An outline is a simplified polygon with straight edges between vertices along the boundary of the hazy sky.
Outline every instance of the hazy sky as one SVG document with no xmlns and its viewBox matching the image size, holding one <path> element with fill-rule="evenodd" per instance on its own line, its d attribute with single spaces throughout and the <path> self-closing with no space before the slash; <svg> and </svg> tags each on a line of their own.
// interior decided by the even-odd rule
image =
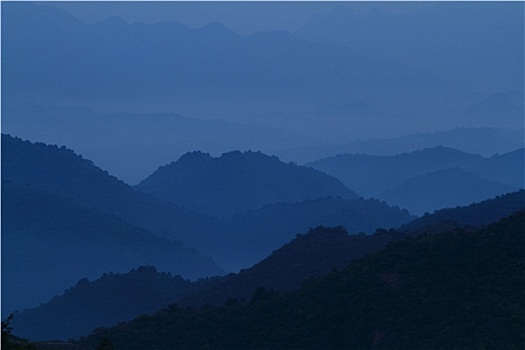
<svg viewBox="0 0 525 350">
<path fill-rule="evenodd" d="M 89 23 L 93 23 L 112 16 L 117 16 L 129 23 L 137 22 L 152 23 L 168 21 L 179 21 L 192 28 L 200 28 L 211 22 L 220 22 L 232 30 L 241 34 L 250 34 L 261 31 L 282 30 L 294 31 L 313 15 L 322 12 L 327 12 L 338 6 L 349 6 L 357 13 L 367 12 L 376 6 L 387 12 L 407 12 L 434 5 L 430 2 L 397 2 L 393 3 L 375 2 L 346 2 L 330 1 L 326 2 L 312 1 L 265 1 L 261 2 L 249 1 L 235 1 L 231 2 L 219 1 L 200 2 L 188 1 L 183 2 L 179 1 L 141 2 L 130 1 L 86 2 L 68 1 L 51 3 L 57 7 L 62 8 L 77 18 Z"/>
</svg>

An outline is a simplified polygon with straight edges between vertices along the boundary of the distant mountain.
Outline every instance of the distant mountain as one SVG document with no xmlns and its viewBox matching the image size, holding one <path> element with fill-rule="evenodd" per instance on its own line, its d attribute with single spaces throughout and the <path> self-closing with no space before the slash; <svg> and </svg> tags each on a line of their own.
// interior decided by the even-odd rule
<svg viewBox="0 0 525 350">
<path fill-rule="evenodd" d="M 520 190 L 466 206 L 454 208 L 449 208 L 438 210 L 431 214 L 427 214 L 408 223 L 402 226 L 397 230 L 408 232 L 419 232 L 423 231 L 430 232 L 437 232 L 453 228 L 457 226 L 479 226 L 486 225 L 499 220 L 514 213 L 525 209 L 525 190 Z"/>
<path fill-rule="evenodd" d="M 181 243 L 157 236 L 145 229 L 133 226 L 114 216 L 80 206 L 78 202 L 56 195 L 49 194 L 28 185 L 18 185 L 3 179 L 2 189 L 2 312 L 6 313 L 34 306 L 49 299 L 71 285 L 81 277 L 94 278 L 107 271 L 120 272 L 128 271 L 133 267 L 139 265 L 154 265 L 165 271 L 176 273 L 194 279 L 204 276 L 217 275 L 223 272 L 211 259 L 202 257 L 195 251 L 184 247 Z"/>
<path fill-rule="evenodd" d="M 221 157 L 214 158 L 207 154 L 200 152 L 187 153 L 178 160 L 160 168 L 147 178 L 134 187 L 140 191 L 154 195 L 164 200 L 204 213 L 220 217 L 230 217 L 234 214 L 256 209 L 268 204 L 279 202 L 292 202 L 329 196 L 339 196 L 349 199 L 358 198 L 357 194 L 345 186 L 338 180 L 314 169 L 281 162 L 277 157 L 271 157 L 258 152 L 235 152 L 224 153 Z"/>
<path fill-rule="evenodd" d="M 198 310 L 181 309 L 176 306 L 113 328 L 94 333 L 79 342 L 96 348 L 106 337 L 118 348 L 132 349 L 213 348 L 248 348 L 252 349 L 275 348 L 336 349 L 460 348 L 490 347 L 520 348 L 525 339 L 523 333 L 523 291 L 525 287 L 523 250 L 525 225 L 525 212 L 520 212 L 484 229 L 448 233 L 398 241 L 381 251 L 354 262 L 347 268 L 306 284 L 298 291 L 279 295 L 259 288 L 246 303 L 230 302 L 223 307 Z"/>
<path fill-rule="evenodd" d="M 450 148 L 439 146 L 418 151 L 390 156 L 373 156 L 358 154 L 345 154 L 309 163 L 307 165 L 325 172 L 338 178 L 349 187 L 366 196 L 378 196 L 382 193 L 399 185 L 413 177 L 431 172 L 457 167 L 488 180 L 495 181 L 516 188 L 523 188 L 525 161 L 521 156 L 523 149 L 501 155 L 495 155 L 489 158 L 463 152 Z"/>
<path fill-rule="evenodd" d="M 182 241 L 186 244 L 192 244 L 200 239 L 205 239 L 209 232 L 209 228 L 215 226 L 215 220 L 136 191 L 128 185 L 94 165 L 91 161 L 83 158 L 64 146 L 60 147 L 38 143 L 33 143 L 2 134 L 2 178 L 18 184 L 29 184 L 35 188 L 75 200 L 79 204 L 87 208 L 93 208 L 110 215 L 114 215 L 135 226 L 143 227 L 159 235 Z"/>
<path fill-rule="evenodd" d="M 391 156 L 402 153 L 408 153 L 427 148 L 442 146 L 459 150 L 468 153 L 478 154 L 488 157 L 498 153 L 503 154 L 524 147 L 524 139 L 523 128 L 517 129 L 491 128 L 458 128 L 439 132 L 411 134 L 393 138 L 378 138 L 356 141 L 344 144 L 339 144 L 295 147 L 270 151 L 284 160 L 292 160 L 302 164 L 329 157 L 336 154 L 353 153 L 382 156 Z"/>
<path fill-rule="evenodd" d="M 200 250 L 208 255 L 213 256 L 215 260 L 228 271 L 237 271 L 241 268 L 246 268 L 269 256 L 271 252 L 293 239 L 298 232 L 305 232 L 314 227 L 322 225 L 332 227 L 339 226 L 343 227 L 352 234 L 360 232 L 370 234 L 379 228 L 388 228 L 397 227 L 415 218 L 407 212 L 387 205 L 376 200 L 365 200 L 361 199 L 349 200 L 341 198 L 328 197 L 293 203 L 282 203 L 270 204 L 256 210 L 237 215 L 225 222 L 220 235 L 216 234 L 216 239 L 209 239 L 207 247 L 201 246 Z"/>
<path fill-rule="evenodd" d="M 52 144 L 64 144 L 78 152 L 112 174 L 132 185 L 136 184 L 154 171 L 157 167 L 181 156 L 189 151 L 200 149 L 212 151 L 216 155 L 235 149 L 261 149 L 270 145 L 274 147 L 284 147 L 291 144 L 303 144 L 313 140 L 294 131 L 251 124 L 218 120 L 192 118 L 173 113 L 113 113 L 90 108 L 31 105 L 10 105 L 2 103 L 2 129 L 4 133 L 15 135 L 24 139 Z M 95 143 L 92 135 L 98 135 Z"/>
<path fill-rule="evenodd" d="M 391 205 L 395 205 L 408 210 L 411 214 L 421 215 L 427 212 L 432 212 L 436 209 L 465 205 L 501 194 L 514 191 L 518 188 L 487 180 L 481 178 L 460 168 L 452 168 L 415 176 L 407 180 L 403 183 L 377 195 L 377 196 Z"/>
<path fill-rule="evenodd" d="M 158 272 L 154 267 L 141 266 L 126 273 L 107 273 L 92 282 L 85 278 L 78 281 L 75 286 L 68 289 L 62 294 L 57 296 L 47 303 L 35 308 L 29 309 L 15 315 L 12 324 L 18 336 L 33 340 L 62 340 L 75 338 L 91 333 L 95 328 L 112 326 L 121 322 L 130 320 L 142 314 L 152 313 L 165 307 L 190 288 L 190 282 L 180 277 Z"/>
<path fill-rule="evenodd" d="M 366 13 L 357 13 L 349 6 L 342 4 L 333 10 L 315 15 L 301 28 L 295 33 L 300 37 L 319 42 L 346 45 L 363 54 L 378 58 L 390 59 L 428 69 L 444 79 L 475 89 L 495 93 L 512 89 L 523 89 L 524 36 L 523 31 L 523 3 L 473 3 L 441 2 L 424 8 L 400 13 L 382 11 L 379 6 Z M 445 28 L 442 23 L 448 24 Z"/>
<path fill-rule="evenodd" d="M 495 127 L 506 127 L 523 128 L 524 124 L 523 118 L 525 114 L 524 107 L 524 95 L 523 91 L 519 92 L 515 90 L 494 94 L 477 103 L 465 110 L 462 117 L 466 120 L 470 120 L 483 125 L 492 125 Z"/>
<path fill-rule="evenodd" d="M 115 19 L 93 24 L 85 24 L 56 8 L 43 4 L 11 4 L 3 5 L 3 62 L 5 87 L 2 91 L 4 102 L 35 103 L 108 107 L 112 109 L 141 110 L 178 110 L 183 114 L 199 111 L 199 115 L 227 115 L 233 110 L 244 112 L 263 108 L 267 110 L 275 106 L 310 106 L 315 108 L 322 104 L 344 104 L 352 97 L 380 109 L 402 111 L 408 109 L 421 114 L 442 111 L 445 104 L 465 108 L 477 95 L 456 87 L 420 69 L 389 61 L 371 59 L 346 46 L 311 42 L 281 31 L 241 36 L 216 23 L 197 29 L 191 29 L 178 22 L 147 24 L 140 23 L 126 24 Z M 413 101 L 425 101 L 416 105 Z"/>
</svg>

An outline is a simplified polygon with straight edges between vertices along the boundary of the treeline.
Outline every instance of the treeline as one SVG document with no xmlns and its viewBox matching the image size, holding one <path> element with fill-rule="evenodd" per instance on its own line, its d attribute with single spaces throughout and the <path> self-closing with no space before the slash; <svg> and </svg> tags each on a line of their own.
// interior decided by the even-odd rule
<svg viewBox="0 0 525 350">
<path fill-rule="evenodd" d="M 131 322 L 109 329 L 100 329 L 80 342 L 95 347 L 108 337 L 117 349 L 249 349 L 285 348 L 318 349 L 325 348 L 388 349 L 521 348 L 525 340 L 523 328 L 525 298 L 524 255 L 525 210 L 487 227 L 474 230 L 457 229 L 443 235 L 424 235 L 417 238 L 406 238 L 390 244 L 386 249 L 354 262 L 346 269 L 306 283 L 299 291 L 281 294 L 258 289 L 249 302 L 231 300 L 222 307 L 197 309 L 183 309 L 174 305 L 152 316 L 142 316 Z"/>
</svg>

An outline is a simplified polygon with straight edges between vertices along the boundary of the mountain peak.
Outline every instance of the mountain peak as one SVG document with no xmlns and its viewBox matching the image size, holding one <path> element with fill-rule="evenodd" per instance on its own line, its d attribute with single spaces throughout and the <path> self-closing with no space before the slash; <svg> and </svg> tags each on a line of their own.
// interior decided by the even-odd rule
<svg viewBox="0 0 525 350">
<path fill-rule="evenodd" d="M 136 186 L 140 190 L 155 195 L 163 199 L 210 215 L 227 217 L 237 213 L 259 208 L 267 204 L 279 202 L 293 202 L 329 196 L 340 196 L 346 198 L 357 198 L 356 194 L 345 186 L 338 180 L 319 171 L 309 168 L 281 162 L 277 157 L 251 151 L 243 152 L 237 150 L 223 154 L 217 158 L 213 158 L 208 154 L 199 153 L 187 154 L 177 161 L 161 168 Z"/>
</svg>

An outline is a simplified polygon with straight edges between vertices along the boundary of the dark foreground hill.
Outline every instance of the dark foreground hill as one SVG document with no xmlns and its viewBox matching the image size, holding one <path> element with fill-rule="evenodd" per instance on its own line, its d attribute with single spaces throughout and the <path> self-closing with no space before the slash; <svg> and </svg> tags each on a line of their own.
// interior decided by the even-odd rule
<svg viewBox="0 0 525 350">
<path fill-rule="evenodd" d="M 191 283 L 178 276 L 159 272 L 153 267 L 142 266 L 127 273 L 109 273 L 94 281 L 86 279 L 79 280 L 74 287 L 70 288 L 49 302 L 36 308 L 26 310 L 21 313 L 15 315 L 12 324 L 18 336 L 34 340 L 44 340 L 69 339 L 88 334 L 98 327 L 106 327 L 115 325 L 120 322 L 132 319 L 140 315 L 157 311 L 176 300 L 179 295 L 190 288 Z"/>
<path fill-rule="evenodd" d="M 358 198 L 354 192 L 346 187 L 338 180 L 314 169 L 281 162 L 277 157 L 271 157 L 258 152 L 235 152 L 224 153 L 221 157 L 214 158 L 207 154 L 199 152 L 187 153 L 178 160 L 160 168 L 147 178 L 138 184 L 135 188 L 163 199 L 199 212 L 221 217 L 226 217 L 277 202 L 293 202 L 329 196 L 339 196 L 350 199 Z"/>
<path fill-rule="evenodd" d="M 296 290 L 308 279 L 324 275 L 336 269 L 343 269 L 353 260 L 383 248 L 389 243 L 408 236 L 415 236 L 421 233 L 441 233 L 463 226 L 479 226 L 496 221 L 517 211 L 525 209 L 524 191 L 521 191 L 465 207 L 442 210 L 415 220 L 397 230 L 378 229 L 373 235 L 358 234 L 349 236 L 343 228 L 318 228 L 309 230 L 307 234 L 299 234 L 292 240 L 255 265 L 238 273 L 184 284 L 185 288 L 178 294 L 171 294 L 170 304 L 175 302 L 182 307 L 201 307 L 205 305 L 221 306 L 225 302 L 231 303 L 249 300 L 258 287 L 281 292 Z M 63 313 L 62 309 L 81 310 L 89 303 L 91 311 L 82 314 L 99 315 L 99 325 L 109 325 L 105 316 L 108 300 L 119 299 L 118 305 L 125 304 L 130 298 L 130 294 L 126 292 L 122 293 L 122 287 L 117 283 L 123 279 L 131 281 L 151 274 L 132 274 L 126 275 L 111 275 L 91 283 L 89 288 L 82 288 L 82 292 L 78 292 L 76 287 L 69 292 L 54 299 L 50 302 L 15 316 L 17 334 L 32 335 L 47 327 L 49 334 L 55 334 L 57 338 L 65 339 L 68 334 L 86 335 L 86 327 L 71 320 L 67 317 L 85 319 L 85 317 Z M 154 295 L 166 296 L 166 291 L 172 290 L 172 278 L 162 278 L 146 289 Z M 114 323 L 131 319 L 125 309 L 119 310 L 112 308 Z M 156 302 L 146 298 L 140 302 L 147 306 L 136 305 L 131 308 L 136 310 L 145 309 Z M 318 208 L 323 199 L 301 204 L 307 212 L 307 207 Z M 95 316 L 89 324 L 94 328 L 97 323 Z M 362 206 L 371 201 L 358 201 Z M 157 274 L 150 270 L 142 270 L 153 274 Z M 283 215 L 288 215 L 285 209 Z"/>
<path fill-rule="evenodd" d="M 230 300 L 248 300 L 259 287 L 274 291 L 289 291 L 298 289 L 308 279 L 322 276 L 336 269 L 345 268 L 351 261 L 382 248 L 389 242 L 403 237 L 403 233 L 391 232 L 382 229 L 372 235 L 359 234 L 350 236 L 343 227 L 327 228 L 321 226 L 310 230 L 305 234 L 297 234 L 293 240 L 276 250 L 272 254 L 248 269 L 218 279 L 182 297 L 176 304 L 183 306 L 192 306 L 201 307 L 207 305 L 219 306 Z"/>
<path fill-rule="evenodd" d="M 472 204 L 468 206 L 442 209 L 431 214 L 427 214 L 408 223 L 400 227 L 399 230 L 407 232 L 416 232 L 420 231 L 433 232 L 438 232 L 460 226 L 478 226 L 487 225 L 511 214 L 525 209 L 525 190 L 518 191 L 495 197 L 491 199 Z"/>
<path fill-rule="evenodd" d="M 524 320 L 525 261 L 522 248 L 525 243 L 525 212 L 522 211 L 486 228 L 470 231 L 459 230 L 444 234 L 402 240 L 377 253 L 352 263 L 348 268 L 307 284 L 296 292 L 278 294 L 259 289 L 247 303 L 230 303 L 222 307 L 197 310 L 193 309 L 181 309 L 174 305 L 151 316 L 142 316 L 129 323 L 94 333 L 80 342 L 95 347 L 107 338 L 119 349 L 191 349 L 204 348 L 227 349 L 299 348 L 304 349 L 355 349 L 521 348 L 525 340 L 523 332 Z"/>
<path fill-rule="evenodd" d="M 265 258 L 277 249 L 294 238 L 297 233 L 305 232 L 312 228 L 320 225 L 333 227 L 342 226 L 351 234 L 362 232 L 370 234 L 379 228 L 394 228 L 409 222 L 415 218 L 406 211 L 391 207 L 380 201 L 359 199 L 350 200 L 341 198 L 327 197 L 293 203 L 282 203 L 270 204 L 256 210 L 237 215 L 223 223 L 222 231 L 206 242 L 209 246 L 199 246 L 202 252 L 213 257 L 220 265 L 228 271 L 237 271 L 241 268 L 249 267 Z"/>
<path fill-rule="evenodd" d="M 15 184 L 3 181 L 2 189 L 2 312 L 9 312 L 35 306 L 60 293 L 82 277 L 94 278 L 107 271 L 124 272 L 139 265 L 155 265 L 160 269 L 195 279 L 202 276 L 222 274 L 222 270 L 212 261 L 185 247 L 178 242 L 159 237 L 144 229 L 133 226 L 115 217 L 93 210 L 85 209 L 69 199 L 39 191 L 29 186 Z"/>
<path fill-rule="evenodd" d="M 152 268 L 140 268 L 127 274 L 106 274 L 99 279 L 89 283 L 85 278 L 61 295 L 44 304 L 16 315 L 13 324 L 16 329 L 16 334 L 33 340 L 67 339 L 86 335 L 94 329 L 101 326 L 113 326 L 120 322 L 128 321 L 142 313 L 157 311 L 169 304 L 176 303 L 182 306 L 201 307 L 208 305 L 220 306 L 229 300 L 249 300 L 258 287 L 263 287 L 269 290 L 282 291 L 296 290 L 308 279 L 322 276 L 337 268 L 345 268 L 351 261 L 383 247 L 389 242 L 404 235 L 384 232 L 369 236 L 365 235 L 348 235 L 343 228 L 326 228 L 320 227 L 303 234 L 298 234 L 294 240 L 275 251 L 267 258 L 247 269 L 235 274 L 196 281 L 191 283 L 180 278 L 158 273 Z"/>
</svg>

